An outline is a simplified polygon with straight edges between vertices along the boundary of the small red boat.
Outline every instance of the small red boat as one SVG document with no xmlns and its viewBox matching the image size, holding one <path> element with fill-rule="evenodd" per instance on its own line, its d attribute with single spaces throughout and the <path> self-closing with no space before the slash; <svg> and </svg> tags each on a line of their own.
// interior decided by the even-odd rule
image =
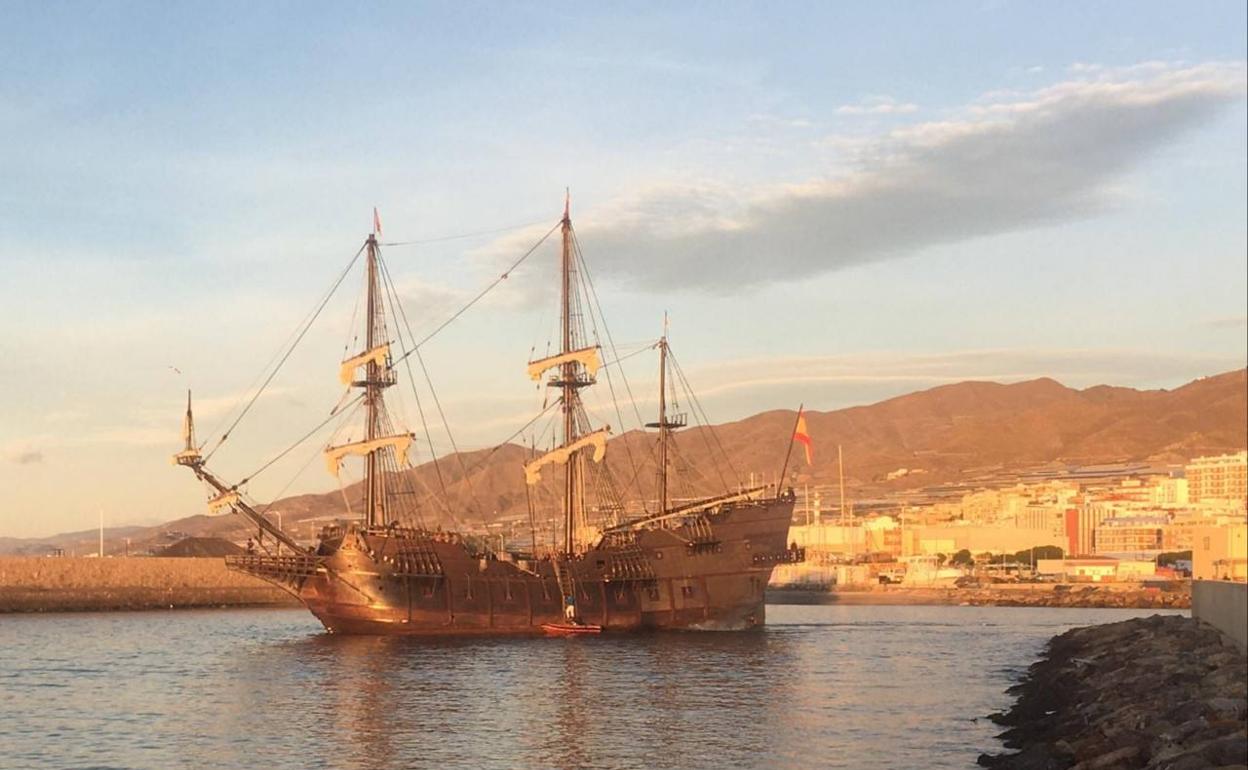
<svg viewBox="0 0 1248 770">
<path fill-rule="evenodd" d="M 544 623 L 540 626 L 546 634 L 554 636 L 570 636 L 600 634 L 603 626 L 594 624 L 568 623 Z"/>
</svg>

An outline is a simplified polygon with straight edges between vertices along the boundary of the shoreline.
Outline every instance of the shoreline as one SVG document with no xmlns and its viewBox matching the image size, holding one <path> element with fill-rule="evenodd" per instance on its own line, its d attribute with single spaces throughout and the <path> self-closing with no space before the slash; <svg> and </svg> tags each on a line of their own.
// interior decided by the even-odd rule
<svg viewBox="0 0 1248 770">
<path fill-rule="evenodd" d="M 92 558 L 0 557 L 0 613 L 25 613 L 228 607 L 301 607 L 297 598 L 257 578 L 228 570 L 223 559 L 212 557 L 134 557 Z M 819 586 L 774 586 L 767 589 L 765 602 L 779 605 L 843 604 L 849 606 L 872 605 L 1054 607 L 1087 608 L 1190 609 L 1192 592 L 1189 583 L 1170 584 L 1165 591 L 1136 584 L 1081 584 L 1007 584 L 973 588 L 948 588 L 889 586 L 866 587 L 856 590 L 837 590 Z"/>
</svg>

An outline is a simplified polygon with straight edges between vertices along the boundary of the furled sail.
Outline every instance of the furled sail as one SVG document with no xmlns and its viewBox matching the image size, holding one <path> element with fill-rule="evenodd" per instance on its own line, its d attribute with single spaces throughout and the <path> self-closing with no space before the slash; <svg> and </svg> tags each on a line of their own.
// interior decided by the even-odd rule
<svg viewBox="0 0 1248 770">
<path fill-rule="evenodd" d="M 340 370 L 340 382 L 344 385 L 350 385 L 353 381 L 356 369 L 369 363 L 375 363 L 383 366 L 389 353 L 389 344 L 386 343 L 366 351 L 342 362 Z"/>
<path fill-rule="evenodd" d="M 610 430 L 608 426 L 585 435 L 571 443 L 547 453 L 528 463 L 524 467 L 527 485 L 533 485 L 540 481 L 540 471 L 542 467 L 551 464 L 565 464 L 577 450 L 593 446 L 594 452 L 592 458 L 595 463 L 600 463 L 605 456 L 607 439 Z"/>
<path fill-rule="evenodd" d="M 241 501 L 238 492 L 234 491 L 226 491 L 215 496 L 208 501 L 208 507 L 212 513 L 217 513 L 226 508 L 231 508 Z"/>
<path fill-rule="evenodd" d="M 528 374 L 532 380 L 539 381 L 545 371 L 569 362 L 581 363 L 586 369 L 589 376 L 593 377 L 601 366 L 598 346 L 592 346 L 529 362 L 528 367 Z"/>
<path fill-rule="evenodd" d="M 324 453 L 328 471 L 337 477 L 343 458 L 348 455 L 365 456 L 385 447 L 393 447 L 400 464 L 407 465 L 407 452 L 414 439 L 414 434 L 406 433 L 336 446 L 327 448 Z"/>
</svg>

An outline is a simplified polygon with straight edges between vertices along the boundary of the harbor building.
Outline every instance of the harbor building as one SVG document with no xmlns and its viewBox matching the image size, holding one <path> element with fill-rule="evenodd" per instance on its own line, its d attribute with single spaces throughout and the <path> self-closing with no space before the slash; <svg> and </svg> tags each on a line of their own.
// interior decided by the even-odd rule
<svg viewBox="0 0 1248 770">
<path fill-rule="evenodd" d="M 1245 501 L 1248 497 L 1248 450 L 1232 454 L 1194 458 L 1185 468 L 1185 474 L 1188 484 L 1188 493 L 1191 501 L 1196 502 L 1213 499 Z"/>
</svg>

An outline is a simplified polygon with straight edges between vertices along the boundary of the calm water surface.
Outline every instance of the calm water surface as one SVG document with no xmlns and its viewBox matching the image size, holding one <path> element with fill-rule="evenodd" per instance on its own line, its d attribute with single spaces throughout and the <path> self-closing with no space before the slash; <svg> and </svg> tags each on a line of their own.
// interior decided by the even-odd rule
<svg viewBox="0 0 1248 770">
<path fill-rule="evenodd" d="M 1072 626 L 1114 621 L 1152 612 L 1031 608 L 771 606 L 766 630 L 759 633 L 674 633 L 621 638 L 427 641 L 406 639 L 330 637 L 300 610 L 227 610 L 0 617 L 0 767 L 7 768 L 536 768 L 967 768 L 981 752 L 997 750 L 994 726 L 981 717 L 1009 705 L 1003 690 L 1032 662 L 1047 638 Z"/>
</svg>

